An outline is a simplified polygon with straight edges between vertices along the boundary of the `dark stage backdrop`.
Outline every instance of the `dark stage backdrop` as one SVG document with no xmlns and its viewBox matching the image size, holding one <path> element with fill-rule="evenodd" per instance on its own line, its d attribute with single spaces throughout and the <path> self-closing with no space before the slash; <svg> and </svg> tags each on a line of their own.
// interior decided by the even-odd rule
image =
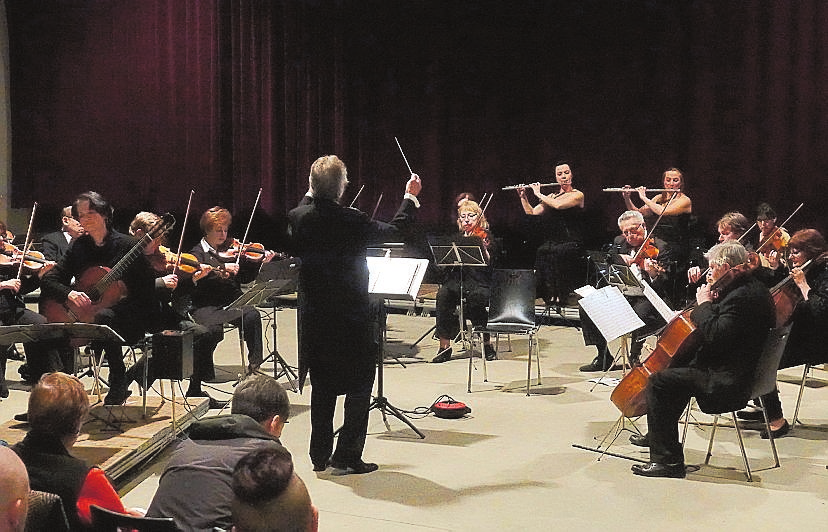
<svg viewBox="0 0 828 532">
<path fill-rule="evenodd" d="M 414 171 L 425 180 L 420 219 L 425 230 L 452 228 L 451 201 L 459 191 L 497 192 L 487 213 L 497 233 L 509 239 L 515 257 L 531 256 L 530 225 L 521 213 L 516 194 L 499 191 L 501 186 L 550 177 L 556 159 L 572 159 L 577 187 L 585 191 L 594 246 L 606 240 L 624 206 L 620 196 L 600 189 L 625 184 L 658 187 L 662 170 L 675 164 L 687 175 L 699 235 L 710 238 L 715 220 L 727 210 L 741 210 L 750 216 L 759 201 L 770 201 L 784 218 L 802 200 L 806 205 L 789 228 L 813 225 L 825 230 L 828 109 L 823 87 L 828 86 L 827 2 L 819 0 L 788 2 L 589 1 L 301 0 L 6 0 L 10 38 L 14 208 L 42 204 L 52 213 L 84 189 L 96 189 L 112 200 L 125 219 L 140 208 L 183 214 L 190 189 L 195 190 L 194 217 L 215 203 L 236 212 L 236 233 L 242 233 L 259 189 L 263 190 L 252 237 L 266 243 L 277 240 L 275 229 L 305 191 L 309 164 L 322 153 L 338 153 L 350 167 L 346 202 L 365 184 L 356 206 L 370 213 L 383 193 L 378 218 L 391 216 L 409 172 L 393 138 L 397 136 Z M 52 230 L 53 222 L 42 215 L 38 229 Z"/>
</svg>

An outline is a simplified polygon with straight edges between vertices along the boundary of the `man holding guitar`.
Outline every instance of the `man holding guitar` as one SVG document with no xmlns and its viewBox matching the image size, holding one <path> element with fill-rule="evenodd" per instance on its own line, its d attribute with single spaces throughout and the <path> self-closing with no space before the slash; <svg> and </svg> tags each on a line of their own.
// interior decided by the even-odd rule
<svg viewBox="0 0 828 532">
<path fill-rule="evenodd" d="M 158 330 L 160 307 L 154 288 L 155 274 L 142 251 L 141 242 L 150 242 L 152 238 L 142 239 L 137 243 L 131 236 L 112 230 L 113 209 L 107 200 L 96 192 L 88 191 L 77 196 L 72 207 L 73 217 L 79 221 L 87 233 L 76 239 L 55 268 L 43 277 L 41 291 L 43 313 L 50 322 L 84 322 L 108 325 L 131 344 L 141 339 L 146 331 Z M 107 405 L 122 404 L 130 393 L 127 388 L 121 344 L 115 343 L 103 343 L 92 347 L 102 349 L 109 363 L 110 390 L 105 399 Z M 171 227 L 168 219 L 155 232 L 162 233 Z"/>
</svg>

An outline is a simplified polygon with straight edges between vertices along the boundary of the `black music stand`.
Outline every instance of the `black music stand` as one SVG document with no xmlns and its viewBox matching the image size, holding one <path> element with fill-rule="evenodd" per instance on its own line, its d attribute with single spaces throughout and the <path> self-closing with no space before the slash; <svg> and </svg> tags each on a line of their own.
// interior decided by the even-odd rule
<svg viewBox="0 0 828 532">
<path fill-rule="evenodd" d="M 289 365 L 278 351 L 278 334 L 277 311 L 282 309 L 277 307 L 275 300 L 276 296 L 293 293 L 298 289 L 298 280 L 300 265 L 300 261 L 294 257 L 276 261 L 276 260 L 263 264 L 255 282 L 280 281 L 282 284 L 279 290 L 267 298 L 267 305 L 263 303 L 259 306 L 268 306 L 272 308 L 273 314 L 272 324 L 273 338 L 273 350 L 263 359 L 263 363 L 273 359 L 274 363 L 274 378 L 278 380 L 282 377 L 287 377 L 292 391 L 298 393 L 298 387 L 296 383 L 298 380 L 297 369 Z"/>
<path fill-rule="evenodd" d="M 460 286 L 460 298 L 459 311 L 460 335 L 464 349 L 468 341 L 468 333 L 466 326 L 464 311 L 465 296 L 463 278 L 464 267 L 484 267 L 488 266 L 483 253 L 483 249 L 478 243 L 479 239 L 468 237 L 461 237 L 460 246 L 456 241 L 444 242 L 437 240 L 430 241 L 429 245 L 437 267 L 447 268 L 452 267 L 458 267 L 460 274 L 459 282 Z"/>
<path fill-rule="evenodd" d="M 392 405 L 384 395 L 384 360 L 387 326 L 387 314 L 384 303 L 385 299 L 397 298 L 402 299 L 412 299 L 416 296 L 428 265 L 428 259 L 394 258 L 381 258 L 375 265 L 380 267 L 374 267 L 369 282 L 369 290 L 372 298 L 371 305 L 377 309 L 375 322 L 379 328 L 379 344 L 377 358 L 377 392 L 369 407 L 369 411 L 376 408 L 382 413 L 383 420 L 388 430 L 391 430 L 387 420 L 388 412 L 407 425 L 423 440 L 426 436 L 398 409 Z"/>
<path fill-rule="evenodd" d="M 245 307 L 261 306 L 270 298 L 280 293 L 285 293 L 285 287 L 295 281 L 288 279 L 276 279 L 265 281 L 258 281 L 243 294 L 234 301 L 224 307 L 223 310 L 238 310 L 241 317 Z M 297 377 L 285 360 L 275 351 L 269 356 L 274 356 L 274 377 L 276 377 L 276 370 L 275 366 L 277 362 L 282 366 L 282 375 L 287 375 L 293 390 L 297 389 L 294 381 Z M 242 367 L 245 368 L 244 351 L 244 339 L 243 318 L 240 322 L 239 339 Z M 236 384 L 244 377 L 259 370 L 255 368 L 252 372 L 245 371 Z"/>
</svg>

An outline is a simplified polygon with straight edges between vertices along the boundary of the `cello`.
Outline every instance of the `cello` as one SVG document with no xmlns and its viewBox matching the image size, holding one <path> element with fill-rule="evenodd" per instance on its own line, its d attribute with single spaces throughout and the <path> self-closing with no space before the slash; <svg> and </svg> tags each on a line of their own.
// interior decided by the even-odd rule
<svg viewBox="0 0 828 532">
<path fill-rule="evenodd" d="M 647 413 L 648 408 L 645 391 L 650 375 L 672 366 L 686 362 L 701 344 L 702 338 L 690 316 L 695 307 L 693 304 L 675 316 L 667 325 L 658 339 L 654 350 L 641 365 L 634 368 L 620 381 L 611 394 L 611 400 L 626 418 L 639 417 Z M 716 294 L 737 279 L 753 271 L 759 264 L 759 257 L 754 253 L 750 253 L 746 263 L 731 268 L 710 286 L 711 293 Z"/>
</svg>

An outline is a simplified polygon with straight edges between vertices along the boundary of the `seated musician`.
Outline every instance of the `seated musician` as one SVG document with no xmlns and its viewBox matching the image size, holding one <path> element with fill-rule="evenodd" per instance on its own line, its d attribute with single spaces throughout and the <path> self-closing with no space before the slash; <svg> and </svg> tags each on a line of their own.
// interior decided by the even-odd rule
<svg viewBox="0 0 828 532">
<path fill-rule="evenodd" d="M 161 304 L 160 328 L 164 330 L 177 330 L 193 333 L 193 371 L 185 397 L 210 397 L 210 408 L 221 408 L 225 404 L 214 399 L 202 390 L 201 383 L 215 378 L 213 359 L 213 353 L 221 338 L 213 335 L 207 327 L 197 324 L 180 314 L 173 302 L 181 294 L 180 289 L 186 289 L 183 282 L 179 290 L 179 276 L 184 276 L 197 281 L 210 273 L 211 267 L 206 265 L 188 275 L 181 272 L 173 273 L 177 258 L 175 254 L 161 249 L 166 235 L 161 235 L 146 246 L 144 252 L 157 275 L 155 285 Z M 142 237 L 162 218 L 150 212 L 139 212 L 130 224 L 129 231 L 133 236 Z M 143 358 L 126 372 L 128 384 L 134 381 L 143 384 L 143 366 L 146 362 Z M 147 387 L 156 379 L 155 367 L 163 362 L 153 357 L 147 370 Z"/>
<path fill-rule="evenodd" d="M 9 255 L 3 254 L 0 258 L 0 325 L 25 325 L 46 323 L 47 319 L 43 316 L 28 309 L 21 296 L 31 292 L 38 288 L 41 277 L 55 266 L 54 261 L 48 261 L 35 271 L 21 270 L 20 260 L 14 258 L 17 249 L 4 240 L 5 225 L 0 221 L 0 245 Z M 35 383 L 42 373 L 62 370 L 62 363 L 54 342 L 25 342 L 24 349 L 27 362 L 26 380 Z M 0 346 L 0 398 L 9 397 L 9 390 L 5 382 L 6 357 L 10 346 Z"/>
<path fill-rule="evenodd" d="M 717 222 L 718 238 L 719 243 L 730 241 L 739 241 L 749 228 L 750 224 L 747 217 L 740 213 L 735 211 L 731 211 L 722 216 Z M 687 271 L 687 276 L 690 283 L 696 283 L 701 279 L 707 264 L 690 267 Z M 748 251 L 752 250 L 752 246 L 748 243 L 742 242 Z"/>
<path fill-rule="evenodd" d="M 788 244 L 790 262 L 792 269 L 789 281 L 795 283 L 795 288 L 785 296 L 786 303 L 795 305 L 790 318 L 792 326 L 779 369 L 797 366 L 807 363 L 816 364 L 828 361 L 828 353 L 825 348 L 828 343 L 828 244 L 822 234 L 814 229 L 804 229 L 794 233 Z M 778 391 L 763 396 L 774 438 L 787 434 L 791 426 L 784 417 Z M 764 420 L 763 413 L 758 410 L 747 409 L 736 413 L 739 418 L 747 420 Z M 783 307 L 777 304 L 777 319 Z M 762 429 L 762 438 L 768 438 L 766 430 Z"/>
<path fill-rule="evenodd" d="M 648 408 L 647 417 L 649 432 L 638 444 L 650 446 L 650 463 L 632 465 L 632 472 L 642 476 L 683 478 L 686 474 L 682 447 L 678 436 L 678 420 L 693 396 L 703 411 L 720 412 L 739 408 L 749 400 L 757 362 L 769 330 L 775 322 L 774 303 L 767 288 L 757 279 L 747 265 L 748 254 L 742 243 L 730 241 L 714 245 L 706 255 L 710 265 L 707 283 L 698 288 L 696 295 L 696 306 L 689 315 L 701 339 L 701 344 L 686 364 L 668 368 L 650 375 L 645 392 Z"/>
<path fill-rule="evenodd" d="M 61 214 L 61 229 L 55 232 L 45 234 L 41 239 L 42 247 L 42 251 L 46 259 L 56 261 L 60 260 L 72 241 L 84 233 L 84 229 L 80 224 L 72 215 L 72 206 L 63 207 Z"/>
<path fill-rule="evenodd" d="M 275 254 L 268 250 L 260 261 L 252 261 L 235 257 L 239 249 L 224 256 L 223 251 L 233 240 L 228 238 L 228 230 L 232 220 L 231 212 L 216 205 L 204 212 L 199 223 L 204 236 L 201 241 L 194 246 L 191 251 L 199 263 L 212 266 L 211 272 L 202 277 L 193 279 L 192 300 L 193 307 L 191 314 L 196 323 L 206 326 L 216 337 L 223 338 L 223 325 L 228 323 L 241 328 L 248 351 L 248 366 L 245 373 L 253 373 L 263 361 L 263 344 L 261 315 L 255 307 L 247 306 L 241 309 L 223 309 L 243 294 L 241 284 L 251 282 L 255 279 L 262 264 L 271 260 Z"/>
<path fill-rule="evenodd" d="M 128 235 L 115 231 L 112 227 L 113 208 L 105 198 L 96 192 L 88 191 L 78 195 L 73 204 L 73 217 L 80 222 L 86 233 L 76 239 L 54 269 L 44 275 L 42 280 L 41 303 L 44 315 L 52 322 L 76 322 L 88 317 L 86 321 L 109 326 L 131 345 L 142 339 L 147 331 L 158 331 L 159 305 L 154 287 L 155 274 L 146 258 L 140 254 L 121 269 L 120 278 L 126 291 L 121 295 L 122 286 L 120 282 L 110 284 L 104 293 L 96 300 L 84 291 L 92 288 L 103 276 L 103 268 L 114 268 L 135 246 L 135 240 Z M 96 342 L 92 344 L 94 348 L 102 350 L 109 364 L 110 389 L 105 399 L 107 405 L 122 404 L 130 394 L 125 377 L 122 347 L 118 342 Z"/>
<path fill-rule="evenodd" d="M 608 262 L 637 268 L 639 272 L 662 298 L 670 282 L 669 272 L 660 266 L 661 260 L 670 260 L 671 250 L 663 240 L 650 236 L 643 216 L 639 211 L 630 210 L 623 213 L 618 219 L 618 226 L 622 233 L 615 238 Z M 643 295 L 625 297 L 645 325 L 632 333 L 632 341 L 629 355 L 631 364 L 638 365 L 640 361 L 640 355 L 645 339 L 666 324 L 663 318 Z M 605 339 L 588 315 L 580 308 L 582 331 L 585 345 L 595 345 L 598 353 L 594 361 L 579 368 L 582 372 L 605 371 L 609 369 L 614 359 L 609 350 Z M 642 249 L 646 242 L 646 248 Z"/>
<path fill-rule="evenodd" d="M 487 267 L 466 267 L 462 274 L 464 298 L 463 314 L 466 319 L 470 320 L 474 326 L 485 326 L 487 319 L 487 307 L 490 294 L 491 273 L 493 265 L 490 257 L 496 256 L 488 223 L 479 205 L 470 199 L 459 203 L 457 223 L 462 238 L 468 239 L 468 243 L 462 242 L 458 244 L 482 246 Z M 458 268 L 451 267 L 439 289 L 436 300 L 436 334 L 439 340 L 438 354 L 432 359 L 431 363 L 441 363 L 450 360 L 452 355 L 451 343 L 461 330 L 456 308 L 460 303 L 460 272 Z M 487 360 L 496 360 L 496 353 L 487 333 L 484 337 L 484 354 Z"/>
</svg>

